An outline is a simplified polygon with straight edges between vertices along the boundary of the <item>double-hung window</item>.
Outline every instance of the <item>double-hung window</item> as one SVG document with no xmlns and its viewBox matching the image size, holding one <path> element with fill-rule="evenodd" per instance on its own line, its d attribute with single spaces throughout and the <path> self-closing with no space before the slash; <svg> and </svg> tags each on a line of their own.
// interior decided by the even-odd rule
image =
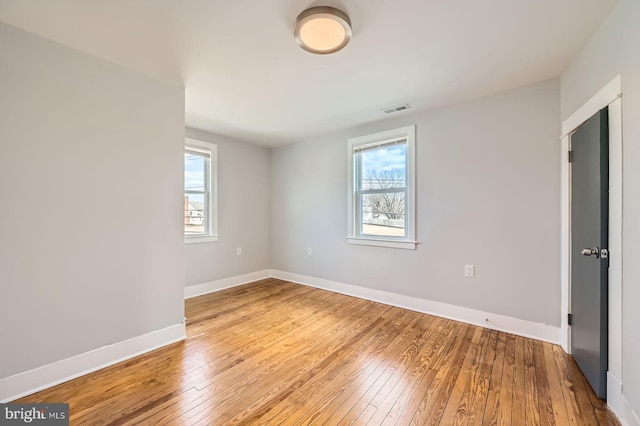
<svg viewBox="0 0 640 426">
<path fill-rule="evenodd" d="M 349 212 L 348 243 L 408 249 L 416 249 L 415 234 L 415 126 L 408 126 L 375 134 L 349 139 L 349 187 L 348 208 Z"/>
<path fill-rule="evenodd" d="M 218 237 L 217 232 L 217 214 L 216 210 L 217 204 L 217 145 L 188 138 L 185 140 L 184 163 L 184 227 L 185 243 L 195 243 L 216 241 Z"/>
</svg>

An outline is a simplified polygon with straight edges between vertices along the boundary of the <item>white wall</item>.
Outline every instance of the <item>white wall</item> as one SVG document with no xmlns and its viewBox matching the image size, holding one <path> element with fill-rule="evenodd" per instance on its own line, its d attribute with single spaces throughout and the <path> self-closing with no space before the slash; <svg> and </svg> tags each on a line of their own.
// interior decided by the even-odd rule
<svg viewBox="0 0 640 426">
<path fill-rule="evenodd" d="M 640 256 L 640 224 L 637 219 L 640 215 L 640 192 L 636 189 L 640 183 L 640 122 L 640 55 L 640 3 L 636 0 L 620 0 L 616 7 L 563 74 L 561 82 L 562 119 L 568 117 L 618 74 L 622 75 L 623 141 L 623 326 L 622 380 L 624 397 L 629 408 L 640 415 L 640 319 L 640 311 L 637 306 L 640 299 L 640 264 L 636 261 Z"/>
<path fill-rule="evenodd" d="M 181 323 L 183 316 L 184 258 L 182 219 L 182 184 L 184 129 L 184 95 L 183 90 L 7 25 L 0 22 L 0 325 L 0 379 L 72 356 Z"/>
<path fill-rule="evenodd" d="M 234 140 L 202 131 L 188 128 L 186 132 L 188 137 L 205 141 L 216 143 L 218 148 L 218 228 L 220 236 L 217 242 L 194 244 L 185 244 L 186 264 L 186 286 L 206 283 L 240 275 L 251 273 L 269 268 L 269 217 L 270 213 L 269 204 L 270 154 L 267 148 Z M 242 255 L 238 256 L 236 252 L 237 247 L 242 247 Z"/>
<path fill-rule="evenodd" d="M 560 233 L 559 150 L 559 80 L 552 80 L 444 109 L 397 118 L 274 149 L 271 166 L 271 231 L 272 267 L 276 269 L 455 305 L 555 326 L 560 326 L 559 237 Z M 347 245 L 347 138 L 417 123 L 417 233 L 420 244 L 416 251 Z M 476 264 L 476 279 L 464 278 L 464 264 Z M 308 247 L 313 248 L 313 256 L 307 256 Z"/>
</svg>

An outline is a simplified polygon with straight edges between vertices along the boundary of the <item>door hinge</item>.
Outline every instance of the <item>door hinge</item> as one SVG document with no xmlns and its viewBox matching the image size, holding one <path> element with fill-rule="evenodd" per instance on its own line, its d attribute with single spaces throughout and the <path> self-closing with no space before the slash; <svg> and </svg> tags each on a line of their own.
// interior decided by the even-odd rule
<svg viewBox="0 0 640 426">
<path fill-rule="evenodd" d="M 568 162 L 571 163 L 573 162 L 573 151 L 571 150 L 569 151 L 568 152 Z"/>
<path fill-rule="evenodd" d="M 573 316 L 570 312 L 568 315 L 568 325 L 571 326 L 573 325 Z"/>
</svg>

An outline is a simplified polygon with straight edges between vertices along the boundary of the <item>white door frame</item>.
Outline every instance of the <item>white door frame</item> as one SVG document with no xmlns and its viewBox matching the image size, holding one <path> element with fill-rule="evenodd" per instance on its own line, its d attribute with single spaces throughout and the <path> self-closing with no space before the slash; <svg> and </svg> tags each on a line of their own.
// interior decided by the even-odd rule
<svg viewBox="0 0 640 426">
<path fill-rule="evenodd" d="M 568 315 L 570 308 L 571 270 L 571 170 L 568 158 L 572 133 L 583 123 L 602 108 L 609 106 L 609 240 L 610 264 L 609 268 L 608 339 L 607 403 L 616 415 L 622 415 L 622 238 L 622 97 L 621 76 L 618 75 L 562 124 L 561 151 L 561 313 L 562 347 L 567 353 L 571 353 L 571 331 L 568 325 Z"/>
</svg>

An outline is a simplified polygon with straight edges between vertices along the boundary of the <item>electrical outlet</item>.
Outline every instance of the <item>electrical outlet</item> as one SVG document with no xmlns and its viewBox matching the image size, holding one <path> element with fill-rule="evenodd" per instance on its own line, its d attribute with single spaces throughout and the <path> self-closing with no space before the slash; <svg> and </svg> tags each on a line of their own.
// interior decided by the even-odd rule
<svg viewBox="0 0 640 426">
<path fill-rule="evenodd" d="M 238 256 L 242 255 L 242 247 L 238 247 L 237 250 L 237 254 Z"/>
<path fill-rule="evenodd" d="M 312 248 L 308 248 L 307 250 L 307 254 L 308 256 L 312 256 Z"/>
<path fill-rule="evenodd" d="M 470 278 L 475 278 L 475 266 L 473 265 L 465 265 L 464 267 L 464 271 L 465 277 Z"/>
</svg>

